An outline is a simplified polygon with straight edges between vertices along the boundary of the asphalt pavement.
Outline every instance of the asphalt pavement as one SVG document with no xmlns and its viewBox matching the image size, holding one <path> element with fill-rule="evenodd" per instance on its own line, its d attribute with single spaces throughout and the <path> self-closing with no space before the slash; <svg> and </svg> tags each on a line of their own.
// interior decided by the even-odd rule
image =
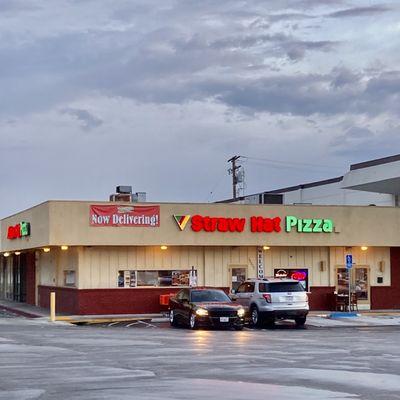
<svg viewBox="0 0 400 400">
<path fill-rule="evenodd" d="M 135 325 L 75 326 L 62 322 L 50 323 L 43 319 L 11 318 L 0 318 L 0 399 L 41 399 L 140 399 L 149 400 L 226 398 L 231 400 L 246 399 L 312 399 L 400 399 L 400 327 L 392 326 L 295 329 L 292 323 L 283 324 L 274 329 L 227 331 L 174 329 L 163 323 L 141 323 L 134 321 Z"/>
</svg>

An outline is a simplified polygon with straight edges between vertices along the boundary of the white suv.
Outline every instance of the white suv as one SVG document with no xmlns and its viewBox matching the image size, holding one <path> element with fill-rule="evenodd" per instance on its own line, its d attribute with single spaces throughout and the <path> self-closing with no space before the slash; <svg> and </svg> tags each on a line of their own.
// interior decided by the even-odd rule
<svg viewBox="0 0 400 400">
<path fill-rule="evenodd" d="M 291 279 L 267 278 L 263 279 L 255 279 L 247 280 L 240 285 L 236 290 L 232 290 L 231 298 L 247 309 L 252 324 L 259 327 L 265 323 L 273 324 L 278 319 L 291 319 L 295 320 L 297 326 L 303 326 L 306 321 L 306 317 L 309 311 L 308 297 L 307 293 L 302 285 L 299 281 Z"/>
</svg>

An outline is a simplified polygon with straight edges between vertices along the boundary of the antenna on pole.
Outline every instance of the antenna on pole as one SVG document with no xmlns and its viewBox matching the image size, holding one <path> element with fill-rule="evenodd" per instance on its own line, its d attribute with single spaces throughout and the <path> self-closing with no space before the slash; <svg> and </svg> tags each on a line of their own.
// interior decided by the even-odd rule
<svg viewBox="0 0 400 400">
<path fill-rule="evenodd" d="M 238 187 L 237 187 L 239 183 L 243 183 L 243 187 L 240 189 L 244 190 L 244 172 L 242 169 L 239 173 L 239 170 L 243 167 L 240 165 L 236 165 L 236 163 L 239 159 L 242 156 L 236 155 L 228 159 L 228 163 L 231 163 L 231 168 L 228 169 L 229 176 L 230 175 L 232 175 L 232 186 L 233 200 L 237 200 L 238 196 Z"/>
</svg>

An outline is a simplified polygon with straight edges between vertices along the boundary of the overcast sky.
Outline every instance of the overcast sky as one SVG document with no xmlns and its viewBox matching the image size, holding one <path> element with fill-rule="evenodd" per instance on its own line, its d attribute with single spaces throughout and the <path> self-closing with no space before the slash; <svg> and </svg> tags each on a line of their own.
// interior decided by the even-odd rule
<svg viewBox="0 0 400 400">
<path fill-rule="evenodd" d="M 246 194 L 342 175 L 351 163 L 400 153 L 400 6 L 398 1 L 348 0 L 217 0 L 0 0 L 0 217 L 5 216 L 48 199 L 104 200 L 120 184 L 132 185 L 135 191 L 146 191 L 150 201 L 215 201 L 231 195 L 227 159 L 235 155 L 286 162 L 291 164 L 244 159 L 247 187 Z"/>
</svg>

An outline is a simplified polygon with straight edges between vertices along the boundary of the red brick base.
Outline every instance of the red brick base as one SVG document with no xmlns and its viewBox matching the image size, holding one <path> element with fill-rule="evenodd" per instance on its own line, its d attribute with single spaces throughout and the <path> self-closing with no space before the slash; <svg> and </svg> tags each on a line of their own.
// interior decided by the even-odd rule
<svg viewBox="0 0 400 400">
<path fill-rule="evenodd" d="M 107 289 L 87 289 L 65 288 L 45 286 L 39 286 L 39 305 L 45 308 L 49 308 L 49 304 L 50 292 L 56 291 L 56 312 L 74 315 L 90 315 L 113 314 L 144 314 L 159 313 L 167 310 L 168 307 L 160 305 L 160 295 L 164 294 L 175 293 L 181 289 L 177 288 L 129 288 Z M 228 290 L 226 287 L 222 289 Z"/>
<path fill-rule="evenodd" d="M 396 247 L 390 249 L 391 257 L 391 263 L 390 267 L 391 275 L 391 286 L 377 286 L 371 287 L 371 309 L 400 309 L 400 248 Z"/>
<path fill-rule="evenodd" d="M 332 300 L 333 296 L 332 295 L 336 288 L 327 286 L 325 287 L 310 287 L 309 302 L 310 310 L 333 310 Z"/>
</svg>

